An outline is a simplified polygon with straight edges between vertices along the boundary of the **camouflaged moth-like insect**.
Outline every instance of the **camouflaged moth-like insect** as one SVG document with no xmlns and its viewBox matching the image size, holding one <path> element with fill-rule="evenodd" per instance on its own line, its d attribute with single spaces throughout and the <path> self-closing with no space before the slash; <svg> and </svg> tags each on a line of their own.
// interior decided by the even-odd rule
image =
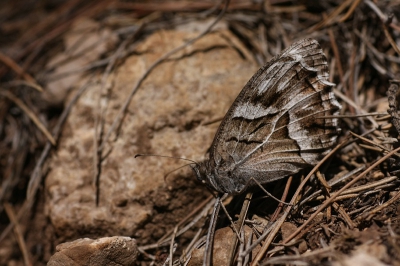
<svg viewBox="0 0 400 266">
<path fill-rule="evenodd" d="M 328 82 L 329 72 L 326 58 L 317 41 L 312 39 L 304 39 L 293 44 L 260 69 L 248 82 L 238 96 L 223 119 L 215 136 L 209 152 L 209 158 L 203 163 L 192 165 L 198 179 L 210 188 L 221 193 L 238 194 L 244 191 L 248 187 L 255 184 L 253 179 L 262 184 L 268 183 L 296 173 L 306 167 L 314 166 L 327 153 L 331 150 L 336 141 L 339 129 L 337 118 L 323 117 L 336 115 L 341 108 L 332 91 L 333 83 Z"/>
</svg>

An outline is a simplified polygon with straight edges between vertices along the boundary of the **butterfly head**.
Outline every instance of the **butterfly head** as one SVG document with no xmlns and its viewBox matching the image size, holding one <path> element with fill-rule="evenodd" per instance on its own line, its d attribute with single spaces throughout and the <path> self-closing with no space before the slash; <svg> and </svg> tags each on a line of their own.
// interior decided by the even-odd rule
<svg viewBox="0 0 400 266">
<path fill-rule="evenodd" d="M 191 166 L 191 167 L 195 173 L 198 180 L 209 189 L 212 191 L 216 191 L 218 192 L 225 193 L 223 192 L 215 181 L 215 173 L 212 172 L 210 167 L 208 161 L 200 163 L 199 163 L 192 165 Z"/>
<path fill-rule="evenodd" d="M 209 189 L 220 193 L 237 194 L 241 193 L 245 187 L 240 184 L 235 184 L 235 178 L 232 176 L 233 172 L 229 171 L 222 171 L 217 167 L 211 166 L 209 160 L 204 162 L 191 165 L 191 167 L 195 173 L 198 180 Z"/>
</svg>

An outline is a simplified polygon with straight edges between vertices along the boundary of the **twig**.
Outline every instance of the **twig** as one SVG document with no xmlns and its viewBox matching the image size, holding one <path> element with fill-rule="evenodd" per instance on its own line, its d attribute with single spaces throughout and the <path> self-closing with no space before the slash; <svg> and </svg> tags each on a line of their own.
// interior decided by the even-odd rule
<svg viewBox="0 0 400 266">
<path fill-rule="evenodd" d="M 39 129 L 46 137 L 51 143 L 53 145 L 57 144 L 56 143 L 55 139 L 53 137 L 50 133 L 35 114 L 30 110 L 28 106 L 23 103 L 23 101 L 22 101 L 9 91 L 8 90 L 0 89 L 0 95 L 1 95 L 9 99 L 15 103 L 19 108 L 21 108 L 34 123 Z"/>
<path fill-rule="evenodd" d="M 387 21 L 387 17 L 372 1 L 368 0 L 364 0 L 364 3 L 366 3 L 379 17 L 382 21 Z"/>
<path fill-rule="evenodd" d="M 23 80 L 14 80 L 2 85 L 7 88 L 10 87 L 20 86 L 21 85 L 33 88 L 40 92 L 42 92 L 44 91 L 42 87 L 42 86 L 38 85 L 40 84 L 30 82 Z"/>
<path fill-rule="evenodd" d="M 198 241 L 201 234 L 203 230 L 202 228 L 199 228 L 196 233 L 194 237 L 193 237 L 191 241 L 185 248 L 182 255 L 181 256 L 181 261 L 187 261 L 187 264 L 189 261 L 190 256 L 191 258 L 191 253 L 192 253 L 196 243 Z M 189 254 L 189 257 L 186 256 Z"/>
<path fill-rule="evenodd" d="M 287 181 L 285 187 L 285 188 L 280 201 L 278 205 L 278 206 L 275 211 L 271 217 L 271 220 L 272 222 L 275 221 L 282 209 L 284 205 L 288 205 L 285 203 L 287 196 L 289 192 L 290 186 L 292 182 L 293 178 L 293 176 L 290 176 Z"/>
<path fill-rule="evenodd" d="M 239 218 L 236 225 L 234 223 L 233 227 L 237 230 L 234 231 L 238 232 L 242 232 L 243 225 L 248 211 L 253 194 L 252 192 L 248 192 L 245 197 L 240 214 Z M 237 236 L 234 234 L 231 243 L 231 247 L 228 266 L 229 265 L 233 265 L 234 260 L 237 246 L 238 240 Z"/>
<path fill-rule="evenodd" d="M 341 83 L 344 84 L 344 76 L 343 69 L 340 56 L 340 53 L 336 43 L 334 34 L 332 29 L 331 28 L 328 30 L 329 38 L 330 36 L 331 45 L 337 64 L 337 68 L 338 70 Z"/>
<path fill-rule="evenodd" d="M 52 147 L 51 143 L 47 142 L 36 164 L 34 169 L 31 174 L 30 177 L 27 190 L 27 198 L 18 213 L 16 219 L 19 220 L 22 216 L 28 214 L 34 202 L 34 198 L 36 194 L 38 188 L 42 180 L 42 168 L 45 161 Z M 60 116 L 53 130 L 53 135 L 56 140 L 59 136 L 62 127 L 72 108 L 81 95 L 91 83 L 87 83 L 78 90 L 72 98 L 68 105 Z M 13 227 L 13 224 L 9 224 L 3 231 L 0 236 L 0 244 L 5 237 L 6 237 Z"/>
<path fill-rule="evenodd" d="M 177 227 L 175 227 L 171 238 L 170 248 L 169 259 L 169 265 L 172 266 L 173 264 L 173 254 L 176 249 L 175 239 L 177 232 Z"/>
<path fill-rule="evenodd" d="M 391 116 L 393 125 L 396 129 L 399 135 L 400 135 L 400 117 L 398 113 L 398 105 L 397 101 L 396 96 L 399 90 L 399 81 L 391 81 L 391 84 L 387 92 L 388 97 L 388 101 L 389 107 L 388 112 Z"/>
<path fill-rule="evenodd" d="M 103 1 L 98 1 L 94 4 L 90 3 L 80 9 L 76 11 L 71 15 L 71 19 L 62 22 L 50 30 L 46 32 L 44 36 L 40 38 L 33 39 L 20 53 L 17 57 L 17 59 L 23 58 L 24 56 L 29 55 L 29 56 L 25 61 L 23 67 L 27 69 L 36 56 L 43 48 L 48 43 L 55 38 L 59 36 L 63 33 L 77 20 L 82 17 L 89 17 L 93 16 L 100 11 L 104 9 L 115 1 L 116 0 L 101 0 Z"/>
<path fill-rule="evenodd" d="M 295 262 L 303 261 L 306 259 L 315 257 L 323 255 L 327 256 L 333 252 L 334 250 L 334 246 L 328 246 L 330 247 L 325 247 L 321 249 L 313 250 L 300 255 L 289 255 L 273 258 L 271 258 L 267 260 L 262 264 L 260 265 L 285 265 L 289 264 L 291 265 Z M 299 264 L 295 264 L 297 265 L 301 265 L 300 262 Z"/>
<path fill-rule="evenodd" d="M 390 15 L 389 17 L 384 14 L 379 8 L 379 7 L 375 5 L 376 4 L 369 0 L 364 0 L 367 5 L 378 15 L 383 23 L 383 28 L 385 35 L 387 38 L 389 42 L 395 51 L 400 55 L 400 50 L 397 45 L 396 43 L 391 36 L 388 30 L 388 29 L 387 25 L 391 24 L 392 17 Z"/>
<path fill-rule="evenodd" d="M 104 138 L 104 142 L 100 145 L 99 150 L 101 151 L 104 147 L 110 137 L 112 133 L 118 126 L 122 121 L 127 108 L 133 97 L 143 82 L 157 66 L 166 60 L 172 55 L 186 47 L 192 44 L 203 37 L 211 31 L 211 30 L 221 19 L 225 13 L 229 4 L 230 0 L 227 0 L 225 6 L 217 17 L 204 31 L 194 38 L 168 52 L 155 61 L 145 72 L 142 76 L 137 82 L 134 86 L 130 93 L 127 97 L 127 99 L 123 105 L 120 109 L 113 122 L 111 126 L 107 132 Z"/>
<path fill-rule="evenodd" d="M 360 4 L 361 0 L 355 0 L 352 4 L 348 10 L 346 14 L 341 17 L 338 22 L 341 23 L 347 20 L 354 12 L 357 6 Z"/>
<path fill-rule="evenodd" d="M 306 183 L 316 171 L 320 168 L 322 164 L 330 158 L 335 152 L 349 143 L 350 138 L 348 136 L 342 143 L 338 145 L 319 162 L 310 172 L 301 183 L 294 194 L 290 203 L 291 205 L 287 206 L 283 214 L 274 224 L 271 229 L 264 232 L 262 236 L 258 237 L 260 238 L 252 244 L 251 248 L 253 248 L 265 239 L 264 244 L 254 260 L 251 265 L 256 266 L 262 258 L 266 252 L 273 239 L 291 211 L 292 207 L 300 193 Z M 288 242 L 290 240 L 283 242 L 284 244 Z M 245 251 L 248 252 L 249 248 Z"/>
<path fill-rule="evenodd" d="M 367 214 L 362 215 L 358 220 L 369 220 L 371 219 L 373 215 L 387 207 L 397 201 L 400 197 L 400 192 L 397 192 L 396 195 L 389 200 L 383 204 L 378 206 L 378 207 L 371 211 Z"/>
<path fill-rule="evenodd" d="M 27 201 L 33 201 L 33 199 L 36 194 L 38 187 L 41 182 L 42 178 L 42 167 L 50 151 L 51 147 L 50 143 L 46 143 L 46 144 L 37 163 L 36 164 L 34 169 L 30 177 L 27 190 Z M 61 129 L 73 106 L 77 101 L 82 94 L 91 84 L 88 82 L 79 89 L 72 98 L 67 107 L 65 108 L 53 130 L 53 135 L 56 140 L 60 136 Z"/>
<path fill-rule="evenodd" d="M 390 149 L 386 147 L 368 139 L 362 136 L 350 131 L 350 135 L 351 134 L 357 138 L 361 139 L 363 141 L 375 146 L 379 148 L 381 150 L 376 150 L 380 152 L 382 151 L 389 152 L 390 150 Z M 395 156 L 400 157 L 400 154 L 397 154 L 396 152 Z"/>
<path fill-rule="evenodd" d="M 332 205 L 338 213 L 340 213 L 345 221 L 351 230 L 352 229 L 356 227 L 356 224 L 352 221 L 350 217 L 344 209 L 338 203 L 334 202 L 333 203 Z"/>
<path fill-rule="evenodd" d="M 389 32 L 388 28 L 386 24 L 387 23 L 383 23 L 383 28 L 385 35 L 387 38 L 389 42 L 392 47 L 396 52 L 399 56 L 400 54 L 400 50 L 396 43 L 393 39 L 390 33 Z"/>
<path fill-rule="evenodd" d="M 178 228 L 184 224 L 189 218 L 196 214 L 201 214 L 197 216 L 200 218 L 196 218 L 192 220 L 197 221 L 202 217 L 202 212 L 199 211 L 203 209 L 203 208 L 207 210 L 213 205 L 214 205 L 214 203 L 211 199 L 215 199 L 214 196 L 211 195 L 198 206 L 194 209 L 183 219 L 175 226 Z M 156 242 L 159 244 L 159 245 L 165 241 L 166 241 L 170 238 L 167 237 L 170 236 L 173 232 L 176 229 L 173 229 L 168 232 L 161 238 Z M 178 236 L 184 232 L 186 232 L 182 230 L 178 232 L 177 235 Z M 191 224 L 194 222 L 192 221 L 190 224 Z"/>
<path fill-rule="evenodd" d="M 17 215 L 18 221 L 22 216 L 27 214 L 32 206 L 34 201 L 34 197 L 41 182 L 42 178 L 42 168 L 45 161 L 51 149 L 52 145 L 48 142 L 45 146 L 38 161 L 37 162 L 34 169 L 31 174 L 30 177 L 27 190 L 27 198 Z M 62 113 L 53 131 L 53 134 L 57 139 L 60 133 L 61 128 L 73 106 L 82 94 L 87 88 L 91 83 L 87 83 L 78 90 Z M 12 224 L 9 224 L 0 236 L 0 243 L 6 237 L 12 228 Z"/>
<path fill-rule="evenodd" d="M 332 179 L 328 181 L 328 185 L 332 187 L 345 181 L 349 178 L 353 176 L 355 174 L 365 169 L 365 166 L 361 166 L 349 172 L 338 179 Z M 294 209 L 296 209 L 303 205 L 307 202 L 312 200 L 316 198 L 322 193 L 322 189 L 320 189 L 316 191 L 309 196 L 305 198 L 294 207 Z M 311 190 L 311 187 L 309 190 L 304 193 L 304 195 L 308 195 Z"/>
<path fill-rule="evenodd" d="M 210 222 L 206 239 L 206 243 L 203 261 L 203 266 L 207 266 L 211 265 L 213 250 L 213 241 L 216 228 L 216 223 L 221 204 L 221 197 L 216 197 L 216 199 L 212 214 L 210 218 Z"/>
<path fill-rule="evenodd" d="M 27 190 L 27 198 L 17 215 L 17 220 L 19 220 L 22 216 L 27 214 L 30 210 L 34 202 L 34 197 L 40 184 L 42 180 L 42 168 L 45 161 L 52 147 L 52 145 L 48 142 L 45 146 L 41 154 L 39 159 L 36 164 L 34 169 L 31 174 L 30 177 Z M 91 83 L 87 83 L 78 90 L 69 103 L 59 118 L 57 123 L 53 130 L 53 134 L 55 137 L 57 139 L 61 131 L 61 129 L 73 106 L 82 94 L 87 88 Z M 13 224 L 9 224 L 3 231 L 0 236 L 0 243 L 6 237 L 13 227 Z"/>
<path fill-rule="evenodd" d="M 16 237 L 20 248 L 23 255 L 25 265 L 28 266 L 33 265 L 24 239 L 22 231 L 20 227 L 19 223 L 12 206 L 8 203 L 4 203 L 4 208 L 13 226 Z"/>
<path fill-rule="evenodd" d="M 350 99 L 345 95 L 338 90 L 334 88 L 333 91 L 335 95 L 357 110 L 363 114 L 367 114 L 369 112 L 367 112 L 358 105 L 352 100 Z M 375 120 L 368 116 L 366 117 L 370 120 L 374 127 L 378 128 L 379 125 L 378 124 Z"/>
<path fill-rule="evenodd" d="M 307 31 L 309 33 L 316 31 L 323 27 L 328 26 L 334 23 L 335 18 L 354 1 L 352 0 L 347 0 L 343 2 L 342 3 L 339 7 L 338 7 L 325 18 L 324 20 L 309 28 Z"/>
<path fill-rule="evenodd" d="M 286 243 L 292 239 L 306 226 L 324 209 L 333 202 L 336 197 L 340 195 L 347 189 L 353 185 L 366 175 L 369 172 L 384 161 L 397 152 L 400 151 L 400 147 L 398 148 L 393 150 L 378 160 L 363 172 L 348 183 L 344 186 L 338 191 L 332 194 L 332 197 L 328 199 L 311 215 L 307 221 L 302 224 L 299 228 L 286 239 L 282 243 Z"/>
<path fill-rule="evenodd" d="M 106 87 L 107 78 L 108 78 L 119 56 L 122 52 L 128 43 L 128 39 L 123 41 L 111 58 L 102 76 L 101 80 L 101 84 L 100 93 L 98 93 L 97 106 L 101 113 L 95 117 L 95 123 L 94 130 L 95 128 L 93 139 L 94 139 L 93 160 L 93 176 L 92 185 L 94 186 L 96 193 L 96 206 L 98 206 L 100 198 L 100 186 L 99 181 L 100 183 L 101 161 L 102 159 L 98 149 L 98 145 L 101 141 L 101 138 L 103 134 L 104 128 L 104 118 L 106 110 L 106 107 L 102 108 L 101 103 L 104 88 Z M 104 104 L 107 105 L 108 101 Z"/>
<path fill-rule="evenodd" d="M 24 79 L 30 83 L 37 84 L 36 80 L 30 75 L 24 71 L 22 67 L 21 67 L 11 58 L 0 52 L 0 62 L 2 62 L 10 68 L 15 72 L 16 72 L 18 76 L 22 76 Z"/>
</svg>

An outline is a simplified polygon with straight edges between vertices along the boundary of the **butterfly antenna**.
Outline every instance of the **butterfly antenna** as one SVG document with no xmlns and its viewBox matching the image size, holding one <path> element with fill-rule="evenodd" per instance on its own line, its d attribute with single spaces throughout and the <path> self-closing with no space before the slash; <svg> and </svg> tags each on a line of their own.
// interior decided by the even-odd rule
<svg viewBox="0 0 400 266">
<path fill-rule="evenodd" d="M 164 182 L 166 182 L 166 180 L 167 176 L 168 176 L 175 171 L 176 171 L 189 165 L 193 164 L 194 163 L 189 163 L 187 164 L 186 164 L 175 169 L 171 171 L 164 175 Z"/>
<path fill-rule="evenodd" d="M 182 168 L 192 164 L 197 164 L 195 165 L 199 166 L 201 165 L 197 162 L 193 160 L 180 157 L 167 156 L 163 155 L 149 154 L 137 154 L 133 157 L 135 158 L 145 156 L 152 156 L 166 158 L 176 159 L 188 161 L 191 163 L 186 164 L 175 169 L 171 171 L 164 175 L 164 182 L 166 182 L 166 178 L 173 172 L 178 170 Z"/>
<path fill-rule="evenodd" d="M 166 158 L 176 159 L 188 161 L 195 164 L 199 166 L 199 163 L 193 160 L 185 158 L 179 157 L 167 156 L 163 155 L 151 154 L 137 154 L 133 157 L 135 158 L 145 156 L 150 156 Z M 189 165 L 191 164 L 186 164 Z M 184 166 L 186 166 L 185 164 Z M 179 167 L 178 169 L 180 169 Z"/>
</svg>

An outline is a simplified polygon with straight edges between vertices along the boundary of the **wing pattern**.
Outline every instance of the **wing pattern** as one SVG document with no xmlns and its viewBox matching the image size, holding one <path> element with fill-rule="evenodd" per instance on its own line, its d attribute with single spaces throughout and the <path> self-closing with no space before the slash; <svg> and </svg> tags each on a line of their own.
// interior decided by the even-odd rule
<svg viewBox="0 0 400 266">
<path fill-rule="evenodd" d="M 328 82 L 329 72 L 326 58 L 317 41 L 309 38 L 295 43 L 273 59 L 258 71 L 249 81 L 235 100 L 222 122 L 217 132 L 210 150 L 209 160 L 196 172 L 201 180 L 219 192 L 234 193 L 240 193 L 248 186 L 251 178 L 261 183 L 267 183 L 297 172 L 305 167 L 317 164 L 321 157 L 331 150 L 336 141 L 338 130 L 338 122 L 336 118 L 322 118 L 325 116 L 337 114 L 341 107 L 335 98 L 331 89 L 334 84 Z"/>
</svg>

